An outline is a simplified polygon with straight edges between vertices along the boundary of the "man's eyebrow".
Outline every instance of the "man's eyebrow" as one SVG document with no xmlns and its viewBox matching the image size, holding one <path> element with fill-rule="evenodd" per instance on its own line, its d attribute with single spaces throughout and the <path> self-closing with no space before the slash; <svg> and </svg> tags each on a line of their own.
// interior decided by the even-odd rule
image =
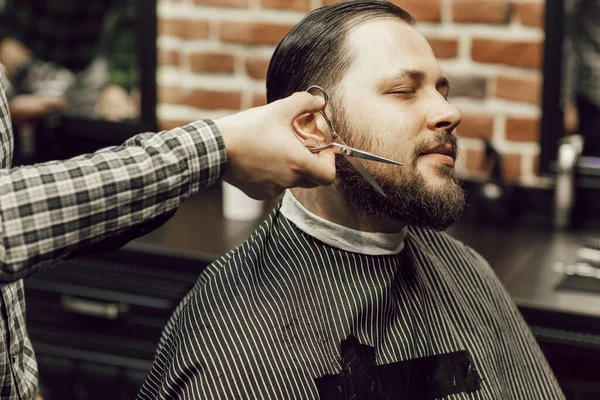
<svg viewBox="0 0 600 400">
<path fill-rule="evenodd" d="M 401 69 L 397 74 L 386 77 L 381 81 L 381 85 L 393 84 L 394 83 L 409 79 L 416 81 L 420 81 L 424 80 L 426 75 L 423 71 L 414 69 Z"/>
</svg>

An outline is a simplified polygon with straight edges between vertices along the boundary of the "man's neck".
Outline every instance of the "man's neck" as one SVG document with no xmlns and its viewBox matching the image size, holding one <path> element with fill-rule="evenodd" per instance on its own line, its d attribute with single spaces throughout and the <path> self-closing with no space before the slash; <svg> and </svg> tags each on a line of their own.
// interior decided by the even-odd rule
<svg viewBox="0 0 600 400">
<path fill-rule="evenodd" d="M 334 223 L 356 230 L 367 232 L 393 233 L 398 232 L 405 226 L 402 222 L 388 218 L 382 219 L 366 213 L 345 200 L 336 181 L 333 185 L 325 187 L 323 186 L 311 189 L 297 188 L 291 190 L 294 196 L 307 210 L 320 217 Z"/>
</svg>

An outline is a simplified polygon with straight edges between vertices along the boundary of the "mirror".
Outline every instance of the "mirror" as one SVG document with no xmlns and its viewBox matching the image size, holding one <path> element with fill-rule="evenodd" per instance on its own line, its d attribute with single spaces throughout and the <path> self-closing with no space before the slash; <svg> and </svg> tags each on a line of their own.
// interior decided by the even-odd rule
<svg viewBox="0 0 600 400">
<path fill-rule="evenodd" d="M 138 58 L 136 51 L 136 3 L 132 0 L 108 1 L 95 1 L 59 0 L 51 1 L 25 0 L 5 0 L 0 15 L 0 61 L 5 67 L 8 80 L 11 108 L 17 119 L 27 117 L 48 108 L 61 107 L 66 115 L 115 121 L 139 119 L 141 115 L 141 101 Z"/>
<path fill-rule="evenodd" d="M 582 155 L 586 157 L 600 157 L 600 0 L 566 0 L 564 8 L 564 27 L 562 69 L 562 92 L 565 129 L 567 134 L 580 134 L 584 140 L 584 145 Z"/>
<path fill-rule="evenodd" d="M 4 73 L 15 137 L 15 165 L 26 164 L 71 156 L 80 151 L 92 151 L 105 146 L 121 143 L 135 133 L 156 130 L 156 2 L 151 0 L 0 0 L 0 62 L 4 67 Z M 70 154 L 63 151 L 70 146 Z"/>
<path fill-rule="evenodd" d="M 600 25 L 597 21 L 600 17 L 600 0 L 547 0 L 546 2 L 544 60 L 544 82 L 542 111 L 540 169 L 540 174 L 550 174 L 556 172 L 556 161 L 559 144 L 566 134 L 580 134 L 584 140 L 583 152 L 577 167 L 580 185 L 600 187 Z"/>
</svg>

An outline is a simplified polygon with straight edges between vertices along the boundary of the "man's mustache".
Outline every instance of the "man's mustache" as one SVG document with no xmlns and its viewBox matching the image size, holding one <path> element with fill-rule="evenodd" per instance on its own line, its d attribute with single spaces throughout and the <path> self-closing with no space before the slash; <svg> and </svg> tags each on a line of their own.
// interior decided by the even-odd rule
<svg viewBox="0 0 600 400">
<path fill-rule="evenodd" d="M 413 157 L 415 159 L 422 155 L 434 152 L 438 152 L 449 155 L 454 159 L 456 159 L 458 155 L 458 138 L 450 133 L 444 132 L 446 133 L 436 133 L 435 136 L 428 138 L 417 145 L 414 152 Z"/>
</svg>

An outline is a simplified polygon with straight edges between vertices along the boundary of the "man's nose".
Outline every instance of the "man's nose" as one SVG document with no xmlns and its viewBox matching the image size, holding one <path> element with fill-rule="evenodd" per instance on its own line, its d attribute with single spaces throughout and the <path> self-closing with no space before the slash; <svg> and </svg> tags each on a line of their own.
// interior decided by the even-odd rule
<svg viewBox="0 0 600 400">
<path fill-rule="evenodd" d="M 439 98 L 435 100 L 431 106 L 428 118 L 428 128 L 433 131 L 440 132 L 446 132 L 451 133 L 461 122 L 460 112 L 449 103 L 441 95 Z"/>
</svg>

